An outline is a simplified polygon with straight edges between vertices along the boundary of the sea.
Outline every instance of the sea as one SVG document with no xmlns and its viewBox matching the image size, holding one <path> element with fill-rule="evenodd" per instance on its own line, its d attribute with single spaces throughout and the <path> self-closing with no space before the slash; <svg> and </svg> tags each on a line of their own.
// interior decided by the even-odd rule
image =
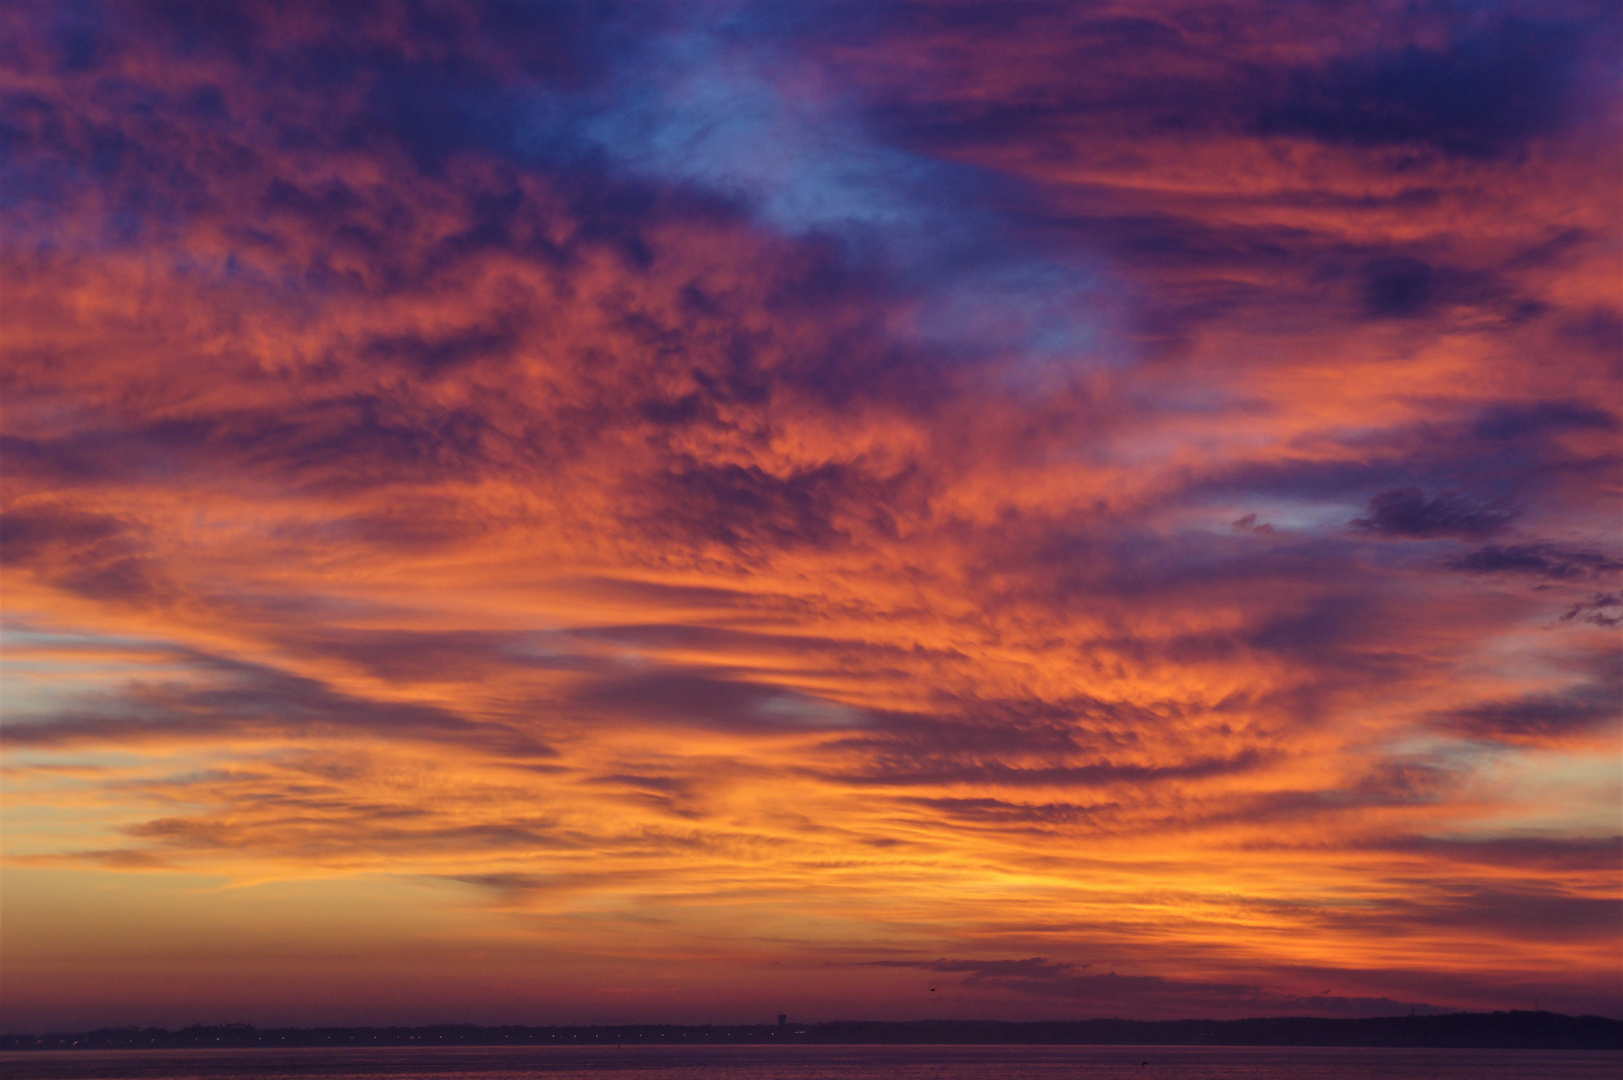
<svg viewBox="0 0 1623 1080">
<path fill-rule="evenodd" d="M 615 1077 L 640 1080 L 1072 1080 L 1364 1080 L 1614 1080 L 1623 1075 L 1623 1054 L 1613 1051 L 1548 1051 L 1453 1049 L 1108 1046 L 821 1045 L 641 1046 L 437 1047 L 63 1051 L 59 1050 L 0 1052 L 0 1076 L 7 1080 L 368 1080 L 388 1078 L 435 1080 L 604 1080 Z"/>
</svg>

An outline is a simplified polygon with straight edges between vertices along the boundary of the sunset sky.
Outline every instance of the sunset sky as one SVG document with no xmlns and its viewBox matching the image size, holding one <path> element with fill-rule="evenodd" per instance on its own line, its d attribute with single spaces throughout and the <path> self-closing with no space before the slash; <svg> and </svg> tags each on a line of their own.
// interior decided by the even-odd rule
<svg viewBox="0 0 1623 1080">
<path fill-rule="evenodd" d="M 1623 1016 L 1622 448 L 1623 17 L 1614 3 L 1459 0 L 635 3 L 6 0 L 0 7 L 0 339 L 3 344 L 3 1029 L 25 1031 L 133 1024 L 720 1022 L 857 1018 L 1226 1017 L 1522 1008 Z"/>
</svg>

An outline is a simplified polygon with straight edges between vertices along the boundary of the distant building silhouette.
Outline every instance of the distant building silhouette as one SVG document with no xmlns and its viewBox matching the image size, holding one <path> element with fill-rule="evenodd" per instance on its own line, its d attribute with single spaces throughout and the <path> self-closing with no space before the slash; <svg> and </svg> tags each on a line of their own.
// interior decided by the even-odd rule
<svg viewBox="0 0 1623 1080">
<path fill-rule="evenodd" d="M 787 1025 L 787 1014 L 783 1013 L 777 1013 L 777 1026 L 781 1027 Z"/>
</svg>

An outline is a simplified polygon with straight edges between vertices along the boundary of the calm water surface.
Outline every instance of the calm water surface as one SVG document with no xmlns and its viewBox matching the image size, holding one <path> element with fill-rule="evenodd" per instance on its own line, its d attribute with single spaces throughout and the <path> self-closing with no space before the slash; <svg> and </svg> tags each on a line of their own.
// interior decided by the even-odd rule
<svg viewBox="0 0 1623 1080">
<path fill-rule="evenodd" d="M 277 1080 L 341 1080 L 389 1076 L 438 1080 L 513 1080 L 540 1075 L 551 1080 L 598 1080 L 616 1075 L 643 1080 L 980 1080 L 1153 1080 L 1352 1080 L 1374 1076 L 1393 1080 L 1613 1080 L 1623 1073 L 1623 1055 L 1608 1052 L 1209 1047 L 934 1046 L 719 1046 L 385 1048 L 42 1052 L 0 1053 L 0 1075 L 7 1080 Z"/>
</svg>

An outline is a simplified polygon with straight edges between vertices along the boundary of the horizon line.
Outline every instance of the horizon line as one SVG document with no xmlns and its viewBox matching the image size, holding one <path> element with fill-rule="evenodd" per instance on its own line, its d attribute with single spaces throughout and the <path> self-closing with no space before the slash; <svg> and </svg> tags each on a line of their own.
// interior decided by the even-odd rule
<svg viewBox="0 0 1623 1080">
<path fill-rule="evenodd" d="M 0 1050 L 190 1049 L 359 1048 L 363 1047 L 544 1045 L 588 1035 L 594 1041 L 613 1036 L 618 1044 L 628 1037 L 699 1038 L 699 1044 L 727 1042 L 829 1044 L 834 1042 L 1131 1045 L 1342 1045 L 1433 1047 L 1623 1049 L 1623 1019 L 1593 1014 L 1574 1015 L 1544 1010 L 1513 1009 L 1359 1017 L 1288 1015 L 1235 1018 L 1132 1019 L 1121 1017 L 1090 1017 L 1059 1020 L 993 1020 L 938 1018 L 907 1020 L 839 1020 L 714 1023 L 475 1024 L 470 1022 L 261 1027 L 246 1023 L 193 1024 L 176 1029 L 136 1025 L 108 1026 L 76 1032 L 0 1032 Z M 1352 1044 L 1325 1041 L 1331 1036 L 1362 1037 Z"/>
</svg>

